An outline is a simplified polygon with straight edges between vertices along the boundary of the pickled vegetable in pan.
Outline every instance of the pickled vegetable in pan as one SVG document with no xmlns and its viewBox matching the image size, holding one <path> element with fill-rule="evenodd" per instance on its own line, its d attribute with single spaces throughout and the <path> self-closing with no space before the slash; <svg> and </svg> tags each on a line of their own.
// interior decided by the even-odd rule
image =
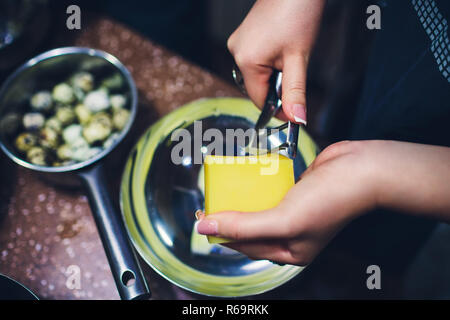
<svg viewBox="0 0 450 320">
<path fill-rule="evenodd" d="M 4 116 L 0 124 L 5 133 L 10 133 L 15 149 L 31 163 L 42 166 L 64 166 L 87 160 L 112 145 L 128 122 L 130 117 L 130 111 L 127 107 L 129 98 L 125 95 L 124 78 L 118 73 L 103 79 L 95 79 L 91 73 L 84 71 L 73 73 L 66 81 L 49 88 L 45 88 L 31 95 L 28 108 L 23 114 L 11 113 Z"/>
</svg>

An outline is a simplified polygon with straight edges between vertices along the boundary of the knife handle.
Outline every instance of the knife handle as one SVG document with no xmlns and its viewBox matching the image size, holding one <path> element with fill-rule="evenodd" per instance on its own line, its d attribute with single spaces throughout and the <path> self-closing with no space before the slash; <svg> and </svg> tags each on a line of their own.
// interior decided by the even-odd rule
<svg viewBox="0 0 450 320">
<path fill-rule="evenodd" d="M 271 119 L 273 117 L 280 111 L 282 107 L 281 96 L 281 87 L 282 73 L 278 71 L 274 71 L 271 76 L 269 80 L 269 88 L 262 111 L 255 125 L 255 129 L 258 130 L 265 128 Z"/>
</svg>

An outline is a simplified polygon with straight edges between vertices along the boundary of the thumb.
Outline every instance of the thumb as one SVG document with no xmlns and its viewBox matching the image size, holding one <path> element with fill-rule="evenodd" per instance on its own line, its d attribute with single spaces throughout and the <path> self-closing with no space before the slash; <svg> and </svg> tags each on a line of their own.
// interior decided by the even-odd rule
<svg viewBox="0 0 450 320">
<path fill-rule="evenodd" d="M 259 212 L 223 212 L 209 215 L 199 221 L 197 226 L 197 230 L 200 234 L 218 236 L 233 240 L 243 241 L 267 238 L 276 238 L 285 237 L 288 225 L 283 222 L 287 220 L 282 218 L 287 216 L 277 208 Z"/>
<path fill-rule="evenodd" d="M 283 67 L 282 90 L 282 96 L 283 110 L 286 115 L 292 122 L 299 123 L 306 125 L 307 121 L 306 114 L 306 81 L 307 63 L 305 57 L 301 56 L 290 56 L 285 59 Z"/>
</svg>

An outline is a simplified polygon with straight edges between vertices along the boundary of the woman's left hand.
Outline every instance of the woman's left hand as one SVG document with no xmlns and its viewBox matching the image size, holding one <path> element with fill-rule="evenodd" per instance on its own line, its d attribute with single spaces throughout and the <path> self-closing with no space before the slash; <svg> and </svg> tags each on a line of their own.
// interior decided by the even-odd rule
<svg viewBox="0 0 450 320">
<path fill-rule="evenodd" d="M 307 265 L 347 223 L 376 206 L 384 206 L 411 213 L 430 213 L 435 217 L 450 221 L 450 148 L 392 141 L 345 141 L 330 146 L 323 150 L 277 207 L 261 212 L 225 212 L 202 216 L 197 228 L 199 234 L 212 235 L 234 240 L 226 245 L 241 252 L 254 259 L 266 259 L 282 263 L 301 265 Z"/>
</svg>

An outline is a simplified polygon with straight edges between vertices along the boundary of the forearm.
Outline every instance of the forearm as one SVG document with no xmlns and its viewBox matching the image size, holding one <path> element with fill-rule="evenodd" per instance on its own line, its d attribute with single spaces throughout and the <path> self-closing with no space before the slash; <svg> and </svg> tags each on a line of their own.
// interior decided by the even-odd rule
<svg viewBox="0 0 450 320">
<path fill-rule="evenodd" d="M 422 215 L 444 221 L 450 222 L 450 148 L 420 144 L 389 141 L 383 141 L 384 146 L 381 157 L 377 157 L 379 170 L 377 174 L 378 188 L 377 204 L 382 207 L 386 207 L 413 214 Z"/>
</svg>

